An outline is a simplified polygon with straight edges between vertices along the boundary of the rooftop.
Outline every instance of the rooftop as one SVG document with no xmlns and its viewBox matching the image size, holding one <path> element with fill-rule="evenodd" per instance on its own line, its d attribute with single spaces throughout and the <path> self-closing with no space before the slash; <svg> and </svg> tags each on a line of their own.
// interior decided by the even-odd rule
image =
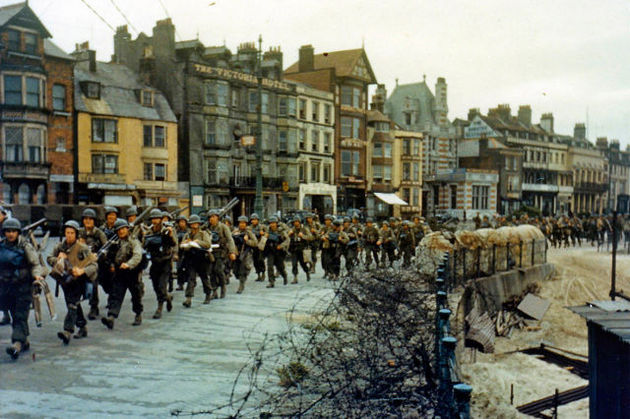
<svg viewBox="0 0 630 419">
<path fill-rule="evenodd" d="M 568 307 L 570 310 L 586 319 L 587 323 L 594 323 L 602 329 L 616 336 L 624 342 L 630 345 L 630 302 L 621 299 L 614 301 L 592 301 L 583 306 Z"/>
</svg>

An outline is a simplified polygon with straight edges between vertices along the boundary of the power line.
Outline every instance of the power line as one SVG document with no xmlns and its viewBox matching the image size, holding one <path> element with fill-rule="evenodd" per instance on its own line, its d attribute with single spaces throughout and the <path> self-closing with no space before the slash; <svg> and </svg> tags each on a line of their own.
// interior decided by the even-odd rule
<svg viewBox="0 0 630 419">
<path fill-rule="evenodd" d="M 88 4 L 86 0 L 81 0 L 81 2 L 85 4 L 98 18 L 108 26 L 111 30 L 115 32 L 115 28 L 110 24 L 93 8 Z"/>
<path fill-rule="evenodd" d="M 119 13 L 131 27 L 136 33 L 140 33 L 139 32 L 131 22 L 128 18 L 125 13 L 122 12 L 122 11 L 117 5 L 114 1 L 115 0 L 109 0 Z"/>
</svg>

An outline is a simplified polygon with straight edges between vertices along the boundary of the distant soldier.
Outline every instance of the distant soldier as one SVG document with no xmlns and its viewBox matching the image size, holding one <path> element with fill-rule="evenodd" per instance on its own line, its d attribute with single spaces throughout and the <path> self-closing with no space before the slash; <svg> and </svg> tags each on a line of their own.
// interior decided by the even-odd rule
<svg viewBox="0 0 630 419">
<path fill-rule="evenodd" d="M 354 265 L 357 265 L 361 259 L 361 256 L 364 248 L 364 244 L 363 233 L 364 227 L 360 221 L 360 216 L 358 212 L 355 212 L 351 219 L 352 223 L 352 227 L 356 230 L 358 243 L 357 248 L 357 254 L 356 259 Z"/>
<path fill-rule="evenodd" d="M 478 212 L 477 212 L 475 216 L 474 218 L 473 216 L 473 221 L 475 225 L 475 228 L 476 230 L 481 228 L 481 225 L 482 221 Z"/>
<path fill-rule="evenodd" d="M 415 241 L 416 239 L 416 245 L 420 243 L 424 237 L 424 228 L 421 221 L 421 217 L 418 215 L 414 215 L 413 218 L 413 224 L 411 227 L 411 229 L 414 235 Z"/>
<path fill-rule="evenodd" d="M 67 345 L 72 337 L 75 326 L 79 328 L 74 338 L 78 339 L 88 337 L 87 322 L 81 306 L 81 301 L 92 288 L 93 283 L 96 278 L 98 267 L 96 257 L 87 245 L 80 242 L 77 238 L 80 228 L 78 222 L 72 220 L 64 223 L 64 239 L 53 250 L 47 259 L 47 263 L 52 267 L 51 276 L 57 280 L 62 287 L 67 308 L 67 313 L 64 320 L 63 331 L 58 333 L 58 337 Z"/>
<path fill-rule="evenodd" d="M 398 233 L 397 239 L 399 246 L 399 248 L 403 258 L 403 267 L 409 266 L 411 262 L 411 257 L 415 254 L 416 240 L 413 230 L 411 228 L 411 221 L 404 221 Z"/>
<path fill-rule="evenodd" d="M 327 263 L 330 267 L 330 274 L 329 279 L 334 281 L 338 279 L 340 274 L 340 269 L 343 246 L 349 242 L 349 238 L 345 232 L 341 230 L 342 221 L 339 219 L 335 219 L 332 223 L 332 228 L 325 233 L 322 237 L 323 243 L 323 252 L 327 255 L 326 259 Z"/>
<path fill-rule="evenodd" d="M 366 251 L 365 265 L 367 269 L 370 269 L 373 257 L 377 267 L 379 264 L 379 252 L 381 244 L 381 236 L 378 228 L 373 225 L 373 218 L 367 218 L 366 222 L 366 226 L 364 230 L 363 235 L 365 242 L 365 253 Z"/>
<path fill-rule="evenodd" d="M 230 281 L 230 278 L 234 261 L 230 258 L 226 258 L 224 261 L 224 270 L 225 274 L 224 276 L 226 285 L 229 285 Z M 234 228 L 232 219 L 229 215 L 225 215 L 222 219 L 222 223 L 226 225 L 231 233 Z"/>
<path fill-rule="evenodd" d="M 32 287 L 33 281 L 43 281 L 42 273 L 43 269 L 39 262 L 39 256 L 30 243 L 20 235 L 22 225 L 16 218 L 8 218 L 3 222 L 2 229 L 4 237 L 0 242 L 0 310 L 9 311 L 12 319 L 12 345 L 6 348 L 6 352 L 14 359 L 18 358 L 20 353 L 29 349 L 28 337 L 29 333 L 28 322 L 29 311 L 32 303 Z"/>
<path fill-rule="evenodd" d="M 118 316 L 127 290 L 131 293 L 132 309 L 135 314 L 135 318 L 132 325 L 137 326 L 142 323 L 142 313 L 143 309 L 142 300 L 144 293 L 144 285 L 141 278 L 142 272 L 140 269 L 142 260 L 142 248 L 139 241 L 132 238 L 130 234 L 129 225 L 126 220 L 116 220 L 114 228 L 119 240 L 110 270 L 114 275 L 113 279 L 112 290 L 108 299 L 108 316 L 101 318 L 102 323 L 110 329 L 113 329 L 115 320 Z"/>
<path fill-rule="evenodd" d="M 209 278 L 210 263 L 214 260 L 214 256 L 209 252 L 212 244 L 212 238 L 208 232 L 200 229 L 201 220 L 198 215 L 194 214 L 189 217 L 188 222 L 190 229 L 184 236 L 180 245 L 183 255 L 182 264 L 186 270 L 187 284 L 185 292 L 185 299 L 183 306 L 189 308 L 191 307 L 198 274 L 201 280 L 204 292 L 206 296 L 203 304 L 209 304 L 212 298 L 212 287 Z"/>
<path fill-rule="evenodd" d="M 331 254 L 331 251 L 325 251 L 325 243 L 323 237 L 329 232 L 333 231 L 333 226 L 332 224 L 333 220 L 333 216 L 327 213 L 324 217 L 324 224 L 321 228 L 319 234 L 321 241 L 321 247 L 322 251 L 321 256 L 321 265 L 324 272 L 324 278 L 329 278 L 333 275 L 332 273 L 331 266 L 328 259 Z"/>
<path fill-rule="evenodd" d="M 178 245 L 178 251 L 175 257 L 176 262 L 177 290 L 180 291 L 184 289 L 183 286 L 188 282 L 187 275 L 187 270 L 183 263 L 183 253 L 182 249 Z M 188 232 L 188 219 L 183 215 L 178 215 L 176 222 L 176 235 L 178 243 L 180 245 L 184 237 Z"/>
<path fill-rule="evenodd" d="M 144 236 L 143 242 L 143 246 L 150 255 L 151 265 L 149 273 L 156 296 L 158 304 L 156 311 L 153 316 L 154 320 L 161 318 L 164 304 L 165 302 L 168 313 L 172 310 L 172 295 L 169 294 L 167 288 L 172 272 L 172 259 L 178 246 L 177 237 L 172 227 L 163 225 L 163 213 L 158 209 L 152 209 L 149 215 L 151 222 L 151 227 Z"/>
<path fill-rule="evenodd" d="M 360 240 L 361 231 L 360 226 L 352 223 L 351 222 L 350 218 L 346 217 L 343 220 L 343 231 L 345 232 L 349 239 L 348 243 L 344 247 L 345 270 L 349 273 L 352 271 L 357 262 L 358 258 L 359 238 Z"/>
<path fill-rule="evenodd" d="M 11 324 L 11 320 L 10 315 L 8 310 L 3 310 L 3 316 L 1 321 L 0 322 L 0 326 Z M 2 227 L 3 223 L 7 218 L 7 212 L 4 207 L 0 206 L 0 231 L 2 231 Z"/>
<path fill-rule="evenodd" d="M 113 273 L 110 268 L 112 264 L 115 250 L 115 246 L 113 246 L 104 254 L 99 256 L 99 269 L 97 283 L 101 285 L 106 294 L 110 294 L 113 288 Z M 118 210 L 114 207 L 105 207 L 105 223 L 98 228 L 104 233 L 107 240 L 108 240 L 116 236 L 115 223 L 118 218 Z M 88 319 L 95 320 L 99 314 L 98 305 L 99 301 L 98 292 L 98 287 L 95 286 L 92 298 L 90 302 L 91 309 L 88 315 Z"/>
<path fill-rule="evenodd" d="M 306 274 L 307 281 L 310 281 L 310 267 L 304 262 L 304 252 L 309 246 L 309 242 L 313 239 L 309 229 L 301 224 L 299 217 L 295 217 L 293 220 L 293 227 L 289 230 L 288 235 L 290 240 L 289 251 L 291 255 L 293 279 L 292 284 L 298 284 L 298 262 Z"/>
<path fill-rule="evenodd" d="M 287 231 L 279 227 L 278 222 L 278 218 L 272 215 L 269 219 L 269 224 L 267 232 L 265 233 L 266 243 L 264 253 L 267 261 L 268 277 L 269 284 L 268 282 L 267 288 L 273 288 L 275 284 L 274 266 L 283 279 L 283 284 L 287 285 L 288 281 L 285 266 L 285 261 L 286 253 L 288 249 L 290 241 Z"/>
<path fill-rule="evenodd" d="M 253 260 L 254 267 L 256 271 L 257 277 L 256 282 L 263 282 L 265 279 L 265 258 L 263 254 L 263 250 L 254 247 L 252 256 Z M 256 236 L 258 243 L 263 238 L 266 232 L 266 228 L 260 221 L 258 214 L 252 213 L 250 220 L 250 226 L 252 231 Z"/>
<path fill-rule="evenodd" d="M 220 246 L 212 252 L 216 261 L 210 265 L 210 277 L 213 290 L 212 298 L 217 298 L 217 289 L 220 288 L 220 298 L 224 298 L 226 293 L 226 271 L 225 267 L 228 262 L 236 260 L 236 247 L 233 240 L 230 227 L 227 224 L 219 222 L 219 211 L 211 209 L 208 213 L 209 218 L 208 223 L 208 231 L 212 236 L 212 242 Z"/>
<path fill-rule="evenodd" d="M 390 228 L 389 223 L 385 221 L 383 221 L 380 231 L 381 240 L 383 248 L 384 254 L 382 258 L 381 262 L 384 267 L 385 263 L 385 257 L 386 255 L 389 261 L 389 266 L 391 267 L 396 259 L 396 247 L 397 249 L 396 237 L 394 233 Z"/>
<path fill-rule="evenodd" d="M 134 225 L 130 232 L 131 237 L 136 239 L 140 242 L 142 242 L 145 231 L 145 227 L 143 223 L 139 223 Z M 137 219 L 138 211 L 136 206 L 130 206 L 125 212 L 125 217 L 129 225 L 133 225 Z"/>
<path fill-rule="evenodd" d="M 115 223 L 118 218 L 118 210 L 114 207 L 108 206 L 104 208 L 105 214 L 105 222 L 100 228 L 105 234 L 108 240 L 116 235 L 115 226 L 114 228 Z"/>
<path fill-rule="evenodd" d="M 232 234 L 235 245 L 238 252 L 238 256 L 234 262 L 233 267 L 233 272 L 239 283 L 237 294 L 241 294 L 243 292 L 246 281 L 253 264 L 253 260 L 252 256 L 255 248 L 257 251 L 258 240 L 255 234 L 248 225 L 248 219 L 245 215 L 238 218 L 238 227 L 234 230 Z"/>
<path fill-rule="evenodd" d="M 82 221 L 83 227 L 79 232 L 79 240 L 90 248 L 91 252 L 96 254 L 102 246 L 106 243 L 108 239 L 104 232 L 99 228 L 95 226 L 96 212 L 90 208 L 85 208 L 82 213 Z M 109 280 L 111 274 L 109 270 L 109 263 L 107 260 L 107 254 L 98 261 L 97 275 L 93 283 L 93 289 L 89 303 L 90 305 L 90 310 L 88 314 L 88 319 L 95 320 L 99 314 L 98 303 L 99 305 L 98 286 L 100 282 L 107 294 L 110 290 L 111 283 Z M 99 281 L 103 278 L 105 278 L 103 282 Z"/>
<path fill-rule="evenodd" d="M 321 244 L 319 233 L 321 229 L 321 226 L 319 222 L 315 217 L 313 213 L 309 213 L 306 215 L 305 226 L 308 229 L 312 236 L 312 239 L 309 243 L 309 247 L 311 251 L 311 260 L 310 273 L 315 273 L 316 266 L 317 260 L 317 253 Z"/>
</svg>

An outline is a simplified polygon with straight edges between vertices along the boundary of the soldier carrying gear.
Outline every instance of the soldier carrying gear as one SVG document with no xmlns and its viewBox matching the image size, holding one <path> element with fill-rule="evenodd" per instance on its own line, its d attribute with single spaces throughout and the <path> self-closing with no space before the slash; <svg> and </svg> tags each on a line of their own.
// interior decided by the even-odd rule
<svg viewBox="0 0 630 419">
<path fill-rule="evenodd" d="M 233 270 L 236 278 L 239 280 L 239 287 L 236 294 L 241 294 L 244 290 L 244 286 L 253 264 L 252 256 L 255 248 L 257 251 L 258 240 L 256 235 L 248 225 L 248 219 L 245 215 L 238 218 L 238 225 L 232 234 L 235 245 L 238 251 L 238 257 L 234 262 Z"/>
<path fill-rule="evenodd" d="M 409 266 L 411 262 L 411 258 L 415 252 L 416 241 L 414 233 L 411 227 L 411 221 L 404 221 L 398 233 L 397 239 L 399 246 L 400 251 L 403 257 L 403 267 Z"/>
<path fill-rule="evenodd" d="M 287 285 L 288 281 L 285 266 L 285 258 L 290 242 L 290 240 L 286 230 L 282 228 L 278 225 L 278 218 L 272 215 L 269 219 L 269 224 L 268 229 L 264 236 L 265 242 L 264 255 L 267 261 L 268 277 L 269 282 L 266 288 L 273 288 L 275 284 L 274 266 L 283 278 L 283 284 Z"/>
<path fill-rule="evenodd" d="M 413 232 L 416 243 L 417 245 L 424 237 L 424 226 L 422 225 L 421 218 L 419 215 L 414 215 L 413 218 L 413 223 L 411 227 L 412 232 Z"/>
<path fill-rule="evenodd" d="M 219 298 L 224 298 L 226 291 L 226 275 L 225 266 L 229 261 L 235 261 L 237 250 L 234 243 L 230 229 L 226 224 L 219 222 L 219 211 L 215 210 L 209 211 L 208 230 L 212 237 L 212 241 L 220 246 L 214 251 L 215 261 L 211 266 L 210 275 L 211 282 L 213 289 L 212 298 L 217 298 L 217 290 L 220 286 L 221 293 Z"/>
<path fill-rule="evenodd" d="M 385 263 L 385 255 L 388 257 L 390 267 L 392 266 L 396 258 L 396 237 L 394 233 L 390 227 L 388 222 L 384 221 L 381 228 L 380 233 L 383 249 L 385 253 L 382 258 L 381 262 L 384 267 Z"/>
<path fill-rule="evenodd" d="M 11 322 L 10 315 L 8 310 L 3 310 L 3 317 L 1 321 L 0 322 L 0 326 L 11 324 Z M 4 207 L 0 206 L 0 233 L 2 228 L 3 222 L 7 219 L 8 215 L 6 210 Z"/>
<path fill-rule="evenodd" d="M 172 272 L 172 259 L 177 248 L 177 238 L 172 227 L 163 225 L 163 213 L 158 209 L 152 209 L 149 215 L 152 226 L 144 237 L 143 242 L 143 248 L 150 254 L 151 265 L 149 273 L 157 299 L 158 305 L 153 317 L 155 319 L 161 319 L 164 302 L 169 313 L 172 309 L 172 295 L 168 294 L 167 288 Z"/>
<path fill-rule="evenodd" d="M 361 234 L 360 227 L 354 224 L 351 224 L 351 218 L 345 217 L 343 221 L 343 231 L 347 234 L 349 239 L 348 243 L 344 246 L 344 250 L 343 255 L 345 260 L 345 264 L 346 270 L 349 274 L 352 271 L 358 258 L 359 239 Z"/>
<path fill-rule="evenodd" d="M 304 259 L 304 251 L 309 247 L 309 243 L 312 239 L 312 236 L 308 228 L 302 225 L 298 216 L 293 219 L 293 227 L 289 230 L 288 235 L 290 240 L 289 249 L 292 260 L 292 267 L 293 279 L 292 284 L 298 284 L 298 262 L 306 274 L 307 281 L 310 281 L 310 269 Z"/>
<path fill-rule="evenodd" d="M 138 210 L 136 206 L 130 206 L 125 212 L 125 217 L 130 226 L 131 225 L 134 224 L 134 225 L 130 232 L 132 238 L 134 238 L 141 242 L 142 242 L 145 228 L 144 229 L 144 224 L 140 223 L 135 224 L 138 215 Z"/>
<path fill-rule="evenodd" d="M 78 332 L 74 337 L 78 339 L 87 337 L 87 322 L 80 303 L 83 298 L 89 298 L 89 294 L 93 288 L 93 282 L 96 278 L 98 266 L 96 257 L 87 245 L 77 239 L 80 228 L 78 222 L 72 220 L 64 223 L 64 239 L 53 250 L 51 254 L 47 259 L 47 263 L 52 267 L 51 276 L 59 282 L 63 290 L 67 308 L 67 312 L 64 322 L 64 330 L 58 333 L 58 336 L 67 346 L 74 332 L 74 327 L 78 326 Z"/>
<path fill-rule="evenodd" d="M 178 247 L 178 251 L 175 256 L 176 264 L 177 285 L 177 290 L 180 291 L 184 289 L 183 286 L 188 282 L 187 275 L 187 270 L 184 264 L 182 263 L 183 259 L 183 252 L 181 248 L 182 247 Z M 176 230 L 177 242 L 181 243 L 185 236 L 188 232 L 188 221 L 187 217 L 183 215 L 178 215 L 176 222 Z"/>
<path fill-rule="evenodd" d="M 4 237 L 0 242 L 0 309 L 10 312 L 12 320 L 12 345 L 6 348 L 6 352 L 14 359 L 18 358 L 20 353 L 29 349 L 30 345 L 27 338 L 29 334 L 28 321 L 29 310 L 32 303 L 32 287 L 33 281 L 43 281 L 43 268 L 40 264 L 37 253 L 30 243 L 20 235 L 21 229 L 21 224 L 16 218 L 9 218 L 2 223 L 2 230 Z"/>
<path fill-rule="evenodd" d="M 337 280 L 340 274 L 340 266 L 343 247 L 345 245 L 349 242 L 349 238 L 345 232 L 341 230 L 342 221 L 336 218 L 332 223 L 332 228 L 325 233 L 322 237 L 323 243 L 323 252 L 322 256 L 326 254 L 327 263 L 330 267 L 330 274 L 329 279 L 334 281 Z"/>
<path fill-rule="evenodd" d="M 105 222 L 100 228 L 105 234 L 108 240 L 116 235 L 114 224 L 118 218 L 118 210 L 114 207 L 108 206 L 104 208 L 105 214 Z"/>
<path fill-rule="evenodd" d="M 317 261 L 317 252 L 321 244 L 319 234 L 321 230 L 321 226 L 319 222 L 313 213 L 307 213 L 305 221 L 305 227 L 308 229 L 312 236 L 312 239 L 309 243 L 309 247 L 311 251 L 311 260 L 310 273 L 314 275 Z"/>
<path fill-rule="evenodd" d="M 90 208 L 83 209 L 82 218 L 83 228 L 79 230 L 79 241 L 87 245 L 92 253 L 96 253 L 108 240 L 104 232 L 99 228 L 95 226 L 96 212 Z M 99 305 L 98 288 L 100 282 L 104 290 L 107 294 L 111 289 L 111 273 L 109 269 L 110 262 L 107 259 L 107 255 L 98 261 L 98 267 L 97 274 L 93 283 L 93 291 L 89 302 L 90 306 L 90 311 L 88 314 L 88 320 L 95 320 L 99 314 L 98 303 Z"/>
<path fill-rule="evenodd" d="M 251 229 L 256 236 L 259 246 L 253 250 L 253 262 L 257 275 L 256 282 L 263 282 L 265 279 L 265 259 L 263 253 L 264 247 L 263 238 L 266 232 L 266 227 L 262 224 L 260 222 L 258 214 L 253 213 L 250 218 L 250 225 Z"/>
<path fill-rule="evenodd" d="M 144 293 L 144 285 L 141 278 L 142 272 L 140 268 L 143 256 L 141 244 L 135 239 L 130 236 L 129 225 L 126 221 L 121 219 L 116 221 L 114 228 L 119 240 L 119 244 L 114 255 L 113 263 L 110 266 L 110 270 L 114 275 L 112 290 L 109 296 L 108 303 L 108 316 L 101 319 L 102 323 L 110 329 L 114 328 L 114 321 L 118 316 L 127 290 L 131 292 L 132 309 L 136 316 L 132 325 L 137 326 L 142 323 L 142 313 L 143 309 L 142 300 Z"/>
<path fill-rule="evenodd" d="M 322 268 L 324 271 L 324 278 L 328 278 L 332 277 L 332 273 L 331 266 L 328 259 L 331 253 L 324 251 L 324 242 L 323 237 L 334 229 L 332 224 L 333 220 L 333 216 L 327 213 L 324 217 L 324 225 L 319 229 L 320 246 L 322 250 L 322 258 L 321 256 L 322 264 Z"/>
<path fill-rule="evenodd" d="M 379 253 L 381 242 L 381 235 L 377 227 L 373 225 L 373 218 L 366 218 L 366 226 L 364 230 L 363 235 L 365 241 L 365 245 L 366 257 L 365 262 L 366 268 L 370 269 L 373 257 L 377 267 L 379 264 Z"/>
<path fill-rule="evenodd" d="M 190 308 L 191 306 L 197 279 L 197 274 L 200 277 L 205 295 L 204 304 L 208 304 L 211 299 L 212 287 L 208 275 L 211 262 L 214 261 L 214 256 L 210 252 L 212 244 L 212 239 L 209 233 L 204 230 L 200 230 L 201 220 L 198 215 L 194 214 L 190 216 L 188 223 L 190 229 L 184 236 L 180 245 L 183 255 L 182 265 L 186 271 L 187 283 L 185 294 L 186 299 L 183 303 L 184 307 Z"/>
</svg>

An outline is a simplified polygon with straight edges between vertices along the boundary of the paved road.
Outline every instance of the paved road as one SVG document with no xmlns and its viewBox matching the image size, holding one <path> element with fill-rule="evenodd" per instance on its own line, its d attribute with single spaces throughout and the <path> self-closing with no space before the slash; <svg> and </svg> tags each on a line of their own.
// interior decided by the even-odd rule
<svg viewBox="0 0 630 419">
<path fill-rule="evenodd" d="M 173 409 L 186 411 L 207 409 L 228 401 L 236 373 L 249 358 L 247 345 L 261 342 L 265 333 L 276 333 L 287 329 L 287 312 L 297 305 L 297 314 L 306 314 L 331 295 L 330 285 L 318 274 L 308 283 L 301 276 L 299 284 L 266 289 L 264 283 L 254 282 L 252 273 L 244 294 L 235 294 L 237 284 L 232 280 L 225 299 L 202 305 L 203 293 L 199 282 L 191 310 L 182 307 L 183 292 L 175 292 L 174 309 L 160 320 L 150 319 L 157 303 L 150 282 L 145 276 L 144 321 L 140 327 L 132 327 L 133 315 L 128 295 L 114 330 L 108 330 L 97 320 L 88 323 L 89 338 L 74 340 L 65 348 L 55 334 L 61 330 L 65 307 L 62 296 L 55 301 L 60 316 L 54 322 L 46 318 L 42 328 L 35 327 L 33 315 L 30 319 L 32 349 L 15 363 L 4 353 L 4 347 L 10 340 L 10 326 L 0 327 L 0 417 L 151 417 L 167 417 Z M 237 393 L 245 389 L 239 386 Z"/>
</svg>

